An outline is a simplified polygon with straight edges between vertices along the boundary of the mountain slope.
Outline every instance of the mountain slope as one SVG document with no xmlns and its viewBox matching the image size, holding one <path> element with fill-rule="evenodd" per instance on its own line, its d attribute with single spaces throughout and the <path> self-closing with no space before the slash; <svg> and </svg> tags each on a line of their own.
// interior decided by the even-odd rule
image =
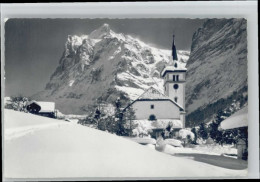
<svg viewBox="0 0 260 182">
<path fill-rule="evenodd" d="M 194 33 L 191 48 L 190 57 L 186 65 L 187 69 L 186 96 L 186 107 L 188 114 L 205 110 L 211 104 L 215 103 L 221 99 L 225 99 L 229 96 L 233 95 L 235 91 L 244 91 L 247 86 L 247 44 L 246 19 L 210 19 L 205 22 L 203 26 Z M 223 109 L 227 106 L 222 105 L 219 109 Z M 188 120 L 192 120 L 193 118 L 188 116 Z"/>
<path fill-rule="evenodd" d="M 105 24 L 88 35 L 76 36 L 69 36 L 65 46 L 65 50 L 57 68 L 47 84 L 45 90 L 33 96 L 34 99 L 41 100 L 48 100 L 55 101 L 58 109 L 67 114 L 82 114 L 88 111 L 88 107 L 96 103 L 97 99 L 109 102 L 114 102 L 119 95 L 123 101 L 123 106 L 129 98 L 133 100 L 143 93 L 144 90 L 152 86 L 160 90 L 164 89 L 162 85 L 163 81 L 160 77 L 160 72 L 164 65 L 171 64 L 171 51 L 159 49 L 152 47 L 139 40 L 127 35 L 113 32 L 107 24 Z M 190 53 L 186 51 L 178 51 L 178 55 L 181 63 L 185 64 Z"/>
</svg>

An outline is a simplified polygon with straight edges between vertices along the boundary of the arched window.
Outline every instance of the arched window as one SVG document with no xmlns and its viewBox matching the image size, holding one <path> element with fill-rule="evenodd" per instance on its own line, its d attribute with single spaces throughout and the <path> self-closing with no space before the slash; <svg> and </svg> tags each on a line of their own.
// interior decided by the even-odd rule
<svg viewBox="0 0 260 182">
<path fill-rule="evenodd" d="M 152 115 L 149 116 L 149 120 L 152 120 L 150 121 L 155 120 L 156 120 L 156 116 L 152 114 Z"/>
<path fill-rule="evenodd" d="M 176 69 L 178 65 L 177 64 L 176 62 L 174 65 L 174 66 Z"/>
<path fill-rule="evenodd" d="M 173 87 L 176 91 L 177 90 L 179 86 L 177 85 L 179 84 L 174 84 Z"/>
<path fill-rule="evenodd" d="M 175 96 L 174 100 L 177 104 L 178 98 L 179 97 L 176 97 Z"/>
</svg>

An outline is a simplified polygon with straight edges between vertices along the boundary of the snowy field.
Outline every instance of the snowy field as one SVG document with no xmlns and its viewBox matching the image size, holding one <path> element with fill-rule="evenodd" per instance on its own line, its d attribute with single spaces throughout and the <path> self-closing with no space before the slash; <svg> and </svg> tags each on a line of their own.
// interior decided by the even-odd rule
<svg viewBox="0 0 260 182">
<path fill-rule="evenodd" d="M 155 151 L 152 144 L 146 146 L 127 139 L 91 128 L 69 122 L 42 117 L 10 110 L 4 110 L 4 160 L 3 162 L 5 178 L 42 178 L 91 177 L 131 177 L 135 178 L 142 177 L 148 178 L 157 177 L 161 178 L 166 177 L 177 178 L 181 177 L 188 178 L 236 178 L 247 175 L 247 169 L 229 169 L 200 161 L 195 159 L 195 157 L 176 156 L 171 154 L 167 154 L 167 150 L 172 150 L 166 147 L 166 153 Z"/>
</svg>

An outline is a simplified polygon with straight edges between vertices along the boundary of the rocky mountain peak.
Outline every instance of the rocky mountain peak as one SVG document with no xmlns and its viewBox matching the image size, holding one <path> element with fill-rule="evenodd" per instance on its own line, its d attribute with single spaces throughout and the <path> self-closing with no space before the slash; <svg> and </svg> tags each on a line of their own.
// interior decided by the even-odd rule
<svg viewBox="0 0 260 182">
<path fill-rule="evenodd" d="M 100 27 L 89 34 L 80 36 L 76 35 L 69 35 L 65 45 L 64 53 L 60 60 L 59 64 L 46 86 L 45 90 L 33 97 L 37 100 L 47 100 L 54 101 L 57 107 L 61 112 L 66 113 L 82 114 L 88 111 L 87 107 L 94 104 L 98 98 L 109 103 L 114 102 L 116 98 L 120 97 L 126 101 L 133 100 L 140 96 L 148 87 L 153 86 L 159 90 L 163 90 L 163 80 L 160 76 L 161 71 L 165 65 L 172 64 L 171 50 L 165 50 L 152 47 L 142 41 L 131 36 L 113 32 L 107 23 Z M 179 64 L 185 64 L 189 56 L 189 51 L 177 51 L 180 60 Z"/>
<path fill-rule="evenodd" d="M 115 33 L 109 28 L 111 27 L 107 24 L 105 24 L 103 25 L 97 29 L 90 33 L 89 38 L 95 39 L 99 39 L 104 37 L 107 36 L 111 35 L 111 33 Z"/>
</svg>

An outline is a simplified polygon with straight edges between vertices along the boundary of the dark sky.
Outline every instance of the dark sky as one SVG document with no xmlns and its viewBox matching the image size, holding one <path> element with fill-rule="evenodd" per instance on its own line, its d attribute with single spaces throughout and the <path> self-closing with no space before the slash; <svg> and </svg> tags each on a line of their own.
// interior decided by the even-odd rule
<svg viewBox="0 0 260 182">
<path fill-rule="evenodd" d="M 6 82 L 5 86 L 6 96 L 13 96 L 21 94 L 25 96 L 29 96 L 39 91 L 43 90 L 51 75 L 57 67 L 60 58 L 64 50 L 64 46 L 68 35 L 78 35 L 87 34 L 101 26 L 105 23 L 109 24 L 112 30 L 118 33 L 122 33 L 129 34 L 140 39 L 145 42 L 158 48 L 171 49 L 172 38 L 172 34 L 175 33 L 175 43 L 178 50 L 190 50 L 192 36 L 195 31 L 203 24 L 204 20 L 194 19 L 9 19 L 5 25 L 5 72 Z"/>
</svg>

